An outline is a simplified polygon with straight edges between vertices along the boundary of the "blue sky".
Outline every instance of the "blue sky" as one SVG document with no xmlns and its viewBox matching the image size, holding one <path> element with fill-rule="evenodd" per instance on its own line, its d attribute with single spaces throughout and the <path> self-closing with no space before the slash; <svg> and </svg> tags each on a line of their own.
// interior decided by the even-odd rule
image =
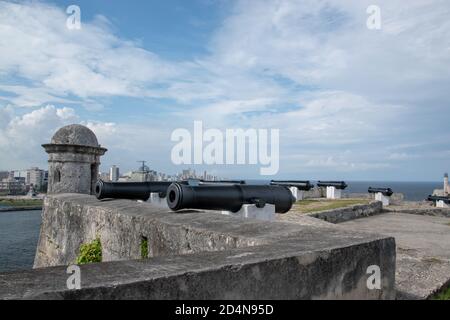
<svg viewBox="0 0 450 320">
<path fill-rule="evenodd" d="M 209 0 L 194 0 L 188 1 L 176 0 L 162 1 L 152 0 L 148 1 L 142 0 L 119 1 L 93 0 L 83 1 L 51 1 L 60 7 L 66 8 L 70 5 L 75 4 L 82 8 L 83 19 L 90 21 L 100 14 L 106 17 L 114 25 L 113 29 L 124 38 L 140 41 L 143 47 L 157 54 L 167 58 L 181 61 L 195 58 L 207 53 L 208 49 L 206 44 L 229 10 L 232 2 Z"/>
<path fill-rule="evenodd" d="M 450 104 L 450 4 L 446 0 L 378 1 L 382 20 L 380 31 L 366 28 L 368 1 L 296 0 L 231 1 L 217 0 L 177 1 L 92 1 L 0 1 L 0 170 L 26 168 L 33 165 L 46 166 L 46 156 L 40 145 L 48 141 L 55 130 L 64 124 L 81 123 L 90 127 L 109 151 L 102 161 L 104 170 L 116 163 L 124 172 L 136 168 L 136 160 L 147 159 L 154 170 L 175 173 L 188 166 L 175 166 L 171 161 L 171 134 L 177 127 L 192 130 L 194 120 L 202 120 L 206 128 L 264 128 L 280 130 L 280 169 L 277 178 L 308 179 L 391 180 L 438 180 L 450 166 L 449 126 Z M 200 171 L 205 169 L 226 178 L 259 178 L 259 165 L 191 166 Z M 65 9 L 73 3 L 81 8 L 82 30 L 67 30 Z"/>
</svg>

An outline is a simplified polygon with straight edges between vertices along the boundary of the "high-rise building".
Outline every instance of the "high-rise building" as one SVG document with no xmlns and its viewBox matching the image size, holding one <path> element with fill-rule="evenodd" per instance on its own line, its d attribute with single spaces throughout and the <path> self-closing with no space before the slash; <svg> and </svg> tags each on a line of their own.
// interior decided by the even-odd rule
<svg viewBox="0 0 450 320">
<path fill-rule="evenodd" d="M 120 174 L 119 167 L 118 167 L 115 165 L 113 165 L 110 169 L 110 175 L 109 177 L 110 181 L 115 182 L 117 182 L 120 176 Z"/>
<path fill-rule="evenodd" d="M 36 167 L 34 167 L 28 170 L 27 169 L 26 178 L 26 184 L 31 186 L 36 190 L 40 190 L 42 187 L 44 183 L 45 178 L 45 174 L 44 170 L 42 170 Z"/>
</svg>

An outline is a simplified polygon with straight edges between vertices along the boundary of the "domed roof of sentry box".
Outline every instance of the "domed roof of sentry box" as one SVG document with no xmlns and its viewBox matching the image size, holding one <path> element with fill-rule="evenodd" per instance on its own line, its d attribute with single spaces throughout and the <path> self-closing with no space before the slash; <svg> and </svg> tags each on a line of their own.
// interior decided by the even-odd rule
<svg viewBox="0 0 450 320">
<path fill-rule="evenodd" d="M 93 131 L 86 127 L 78 124 L 73 124 L 61 128 L 55 133 L 51 140 L 51 144 L 75 145 L 95 147 L 99 147 L 98 141 Z"/>
</svg>

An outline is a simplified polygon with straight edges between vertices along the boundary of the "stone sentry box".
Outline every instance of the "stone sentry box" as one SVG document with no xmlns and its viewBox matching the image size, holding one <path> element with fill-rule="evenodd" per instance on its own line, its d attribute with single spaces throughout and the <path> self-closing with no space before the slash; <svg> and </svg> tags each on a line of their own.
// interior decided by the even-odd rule
<svg viewBox="0 0 450 320">
<path fill-rule="evenodd" d="M 57 131 L 51 139 L 51 143 L 42 145 L 49 156 L 49 161 L 48 194 L 69 193 L 93 194 L 98 175 L 100 162 L 100 157 L 108 150 L 100 146 L 94 133 L 88 128 L 81 125 L 74 124 L 62 128 Z"/>
</svg>

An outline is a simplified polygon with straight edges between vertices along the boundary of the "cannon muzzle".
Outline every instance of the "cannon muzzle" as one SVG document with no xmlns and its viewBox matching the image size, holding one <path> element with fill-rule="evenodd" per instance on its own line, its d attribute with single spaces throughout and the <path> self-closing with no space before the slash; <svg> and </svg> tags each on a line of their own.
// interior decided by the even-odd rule
<svg viewBox="0 0 450 320">
<path fill-rule="evenodd" d="M 234 212 L 239 211 L 244 204 L 254 204 L 258 207 L 263 207 L 266 203 L 275 205 L 275 213 L 285 213 L 289 211 L 295 201 L 295 199 L 289 189 L 283 186 L 255 185 L 242 185 L 238 184 L 224 185 L 205 185 L 195 186 L 185 185 L 178 183 L 174 183 L 167 189 L 167 201 L 169 208 L 174 211 L 186 209 L 220 210 Z"/>
</svg>

